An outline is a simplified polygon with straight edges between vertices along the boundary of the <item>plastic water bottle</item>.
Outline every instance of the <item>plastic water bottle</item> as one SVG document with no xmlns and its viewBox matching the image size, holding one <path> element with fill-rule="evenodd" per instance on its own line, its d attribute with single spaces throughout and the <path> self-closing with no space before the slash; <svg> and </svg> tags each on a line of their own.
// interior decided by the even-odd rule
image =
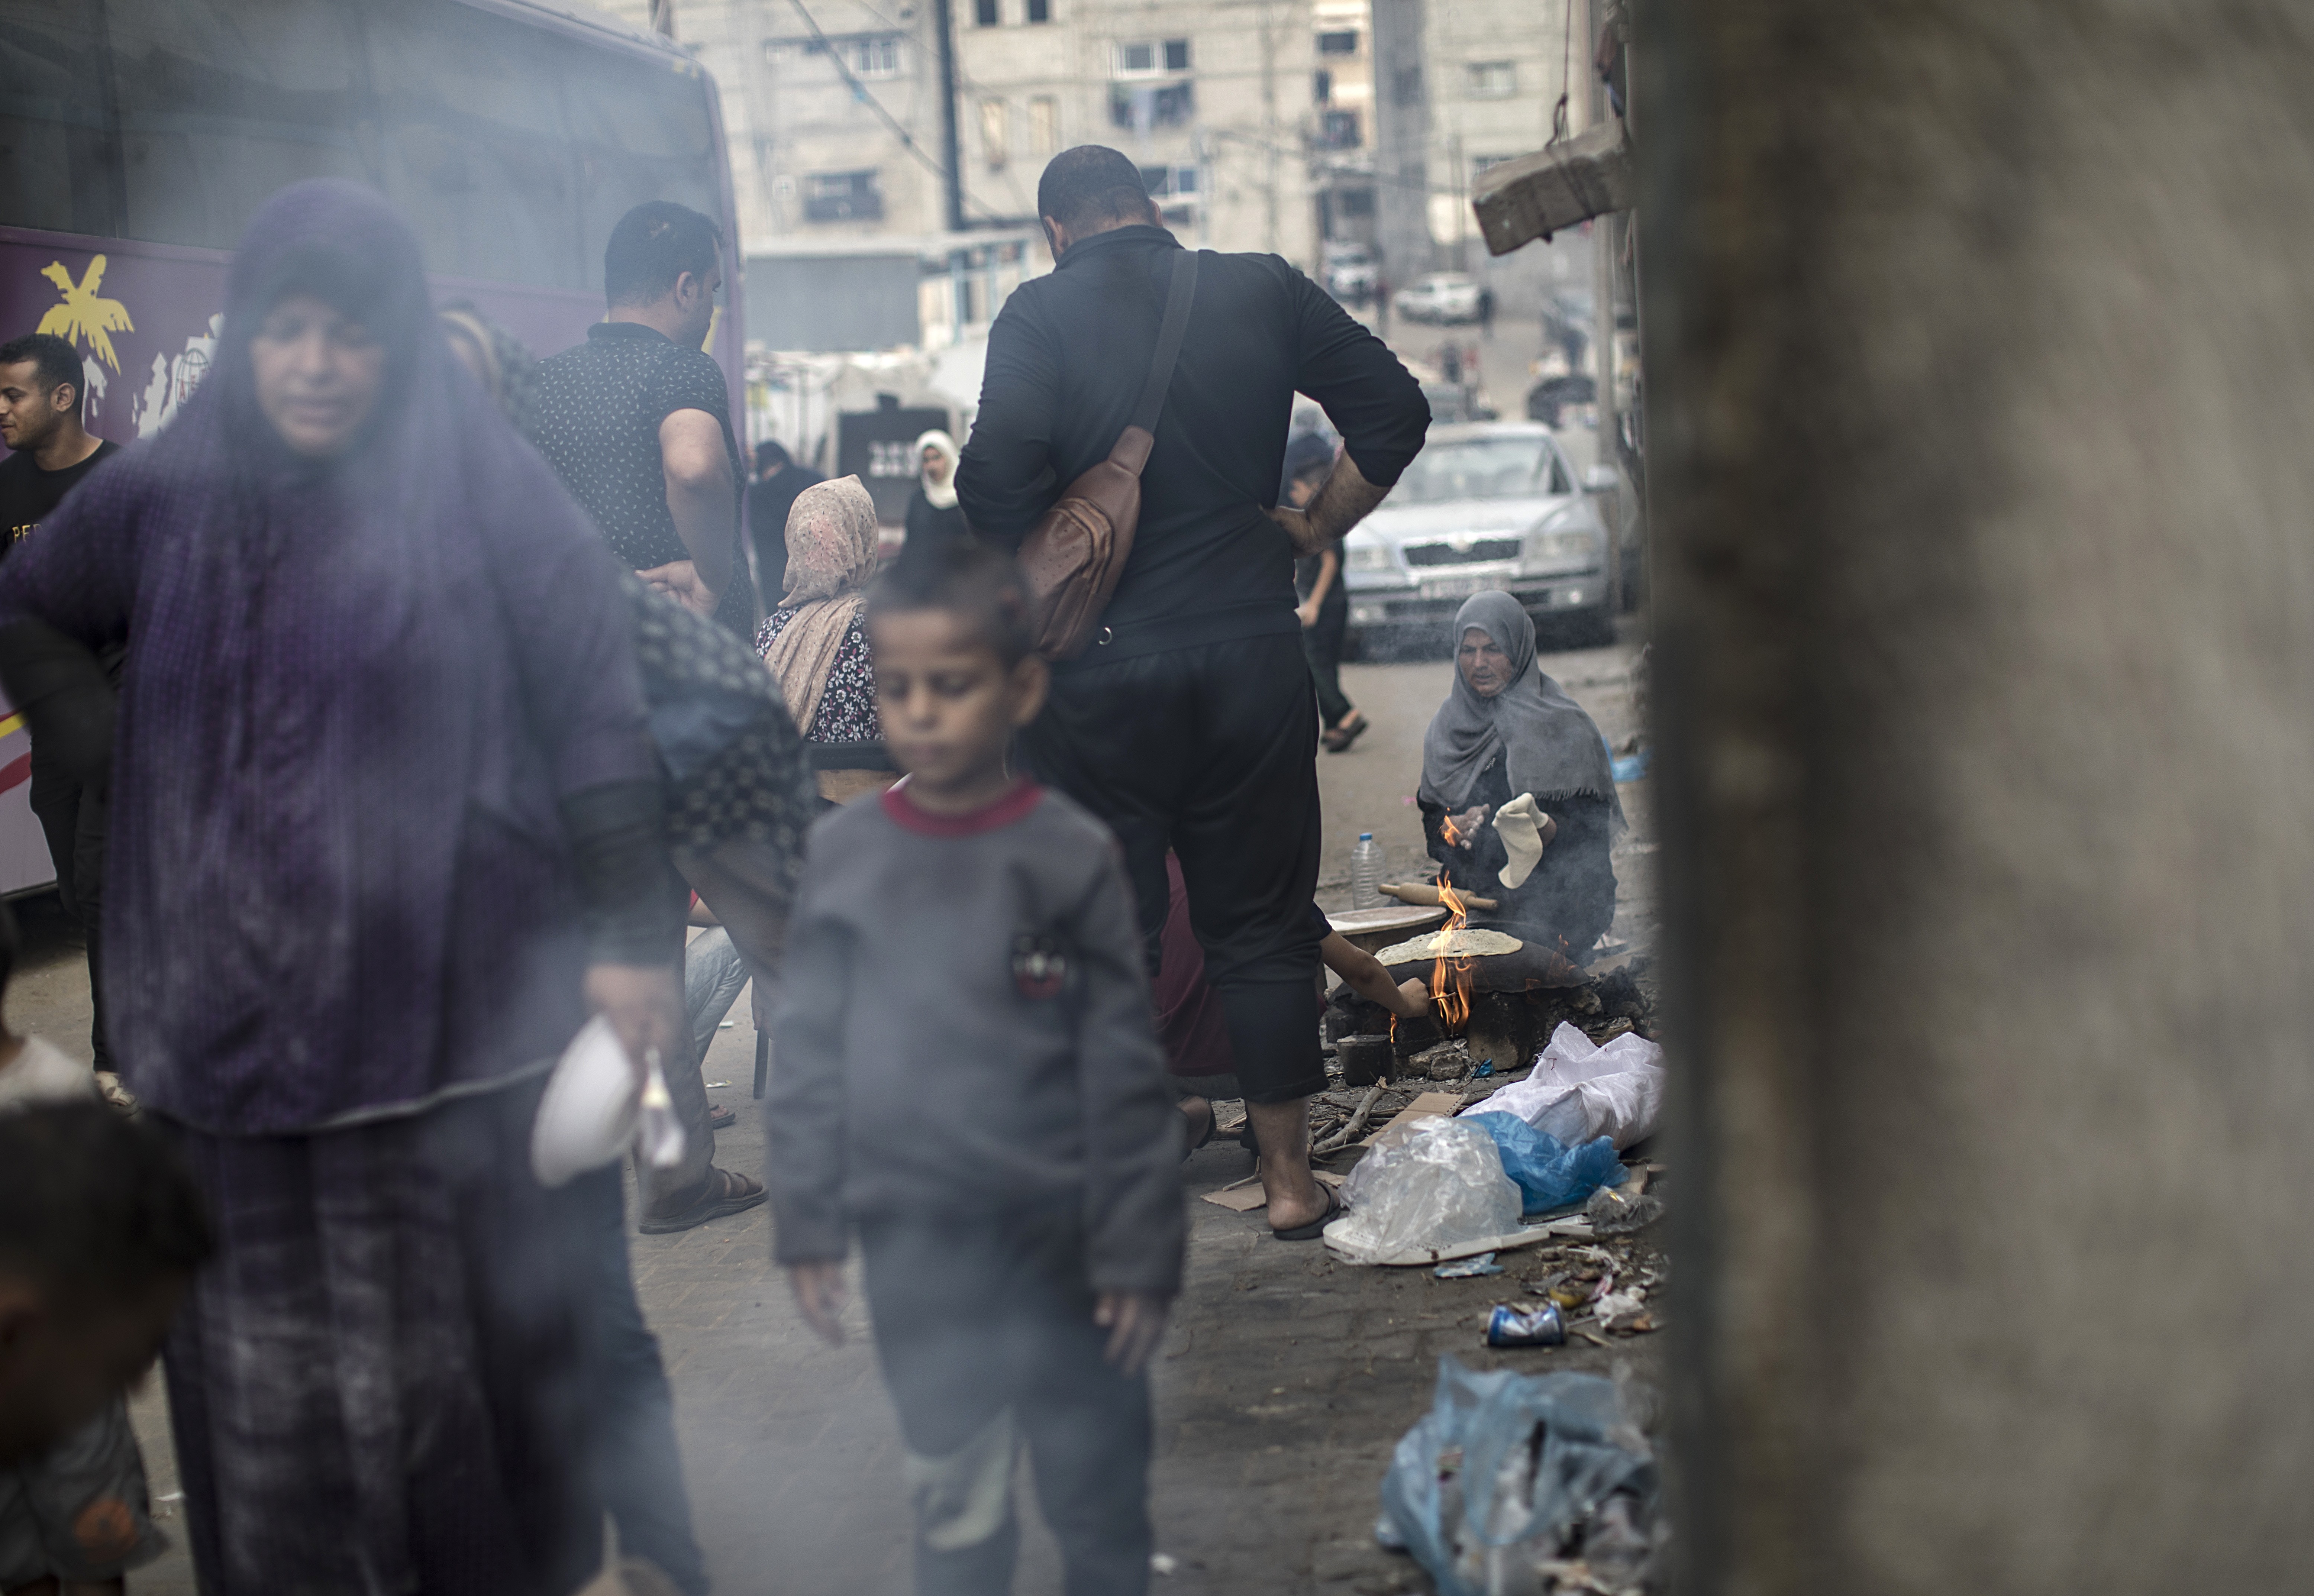
<svg viewBox="0 0 2314 1596">
<path fill-rule="evenodd" d="M 1381 906 L 1385 900 L 1379 889 L 1382 869 L 1382 851 L 1371 833 L 1361 833 L 1351 858 L 1351 906 L 1353 910 L 1369 909 Z"/>
</svg>

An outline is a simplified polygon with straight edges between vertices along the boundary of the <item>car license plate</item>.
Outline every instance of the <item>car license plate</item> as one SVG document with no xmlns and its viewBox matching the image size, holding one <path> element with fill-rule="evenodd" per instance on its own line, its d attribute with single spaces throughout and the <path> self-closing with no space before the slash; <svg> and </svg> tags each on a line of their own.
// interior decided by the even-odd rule
<svg viewBox="0 0 2314 1596">
<path fill-rule="evenodd" d="M 1462 599 L 1491 588 L 1497 584 L 1495 578 L 1475 576 L 1426 578 L 1419 584 L 1419 590 L 1424 599 Z"/>
</svg>

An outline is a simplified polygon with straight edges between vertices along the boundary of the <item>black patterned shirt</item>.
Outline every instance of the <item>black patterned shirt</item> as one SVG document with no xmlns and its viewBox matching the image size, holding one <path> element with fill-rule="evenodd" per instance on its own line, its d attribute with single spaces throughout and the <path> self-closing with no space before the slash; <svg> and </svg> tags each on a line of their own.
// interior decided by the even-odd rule
<svg viewBox="0 0 2314 1596">
<path fill-rule="evenodd" d="M 876 703 L 871 653 L 862 611 L 856 611 L 840 645 L 810 727 L 804 731 L 805 741 L 821 744 L 842 744 L 879 741 L 883 736 Z M 764 622 L 756 639 L 757 654 L 765 655 L 797 612 L 775 608 Z"/>
<path fill-rule="evenodd" d="M 527 428 L 531 440 L 620 557 L 639 572 L 691 558 L 669 511 L 658 435 L 659 423 L 677 410 L 698 409 L 715 417 L 721 428 L 736 488 L 744 481 L 722 370 L 704 351 L 683 348 L 654 329 L 635 322 L 601 322 L 590 327 L 587 342 L 539 363 Z M 755 627 L 755 597 L 735 509 L 731 554 L 732 578 L 722 595 L 715 619 L 745 639 Z"/>
</svg>

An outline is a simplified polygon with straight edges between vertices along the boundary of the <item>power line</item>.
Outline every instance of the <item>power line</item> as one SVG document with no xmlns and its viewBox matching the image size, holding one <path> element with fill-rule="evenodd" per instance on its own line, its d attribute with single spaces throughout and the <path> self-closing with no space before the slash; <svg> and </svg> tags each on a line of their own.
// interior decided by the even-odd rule
<svg viewBox="0 0 2314 1596">
<path fill-rule="evenodd" d="M 952 174 L 945 165 L 919 145 L 910 131 L 880 103 L 836 50 L 802 0 L 790 0 L 822 51 L 829 57 L 857 100 L 865 103 L 899 140 L 909 154 L 944 181 L 955 181 L 963 198 L 988 220 L 1001 224 L 1005 219 L 982 203 L 964 187 L 960 174 Z"/>
</svg>

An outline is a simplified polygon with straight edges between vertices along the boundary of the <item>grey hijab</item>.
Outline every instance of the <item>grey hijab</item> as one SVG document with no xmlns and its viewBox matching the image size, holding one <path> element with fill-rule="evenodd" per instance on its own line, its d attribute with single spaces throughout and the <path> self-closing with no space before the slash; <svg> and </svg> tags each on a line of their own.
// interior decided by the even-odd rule
<svg viewBox="0 0 2314 1596">
<path fill-rule="evenodd" d="M 1624 824 L 1606 746 L 1594 720 L 1535 662 L 1534 625 L 1524 608 L 1508 593 L 1489 590 L 1470 597 L 1456 615 L 1453 634 L 1457 646 L 1467 629 L 1485 631 L 1508 657 L 1512 682 L 1491 700 L 1476 693 L 1455 669 L 1451 692 L 1426 731 L 1420 796 L 1453 811 L 1468 807 L 1479 777 L 1497 755 L 1505 757 L 1511 794 L 1532 793 L 1547 809 L 1551 800 L 1579 795 L 1609 800 L 1617 828 Z"/>
</svg>

